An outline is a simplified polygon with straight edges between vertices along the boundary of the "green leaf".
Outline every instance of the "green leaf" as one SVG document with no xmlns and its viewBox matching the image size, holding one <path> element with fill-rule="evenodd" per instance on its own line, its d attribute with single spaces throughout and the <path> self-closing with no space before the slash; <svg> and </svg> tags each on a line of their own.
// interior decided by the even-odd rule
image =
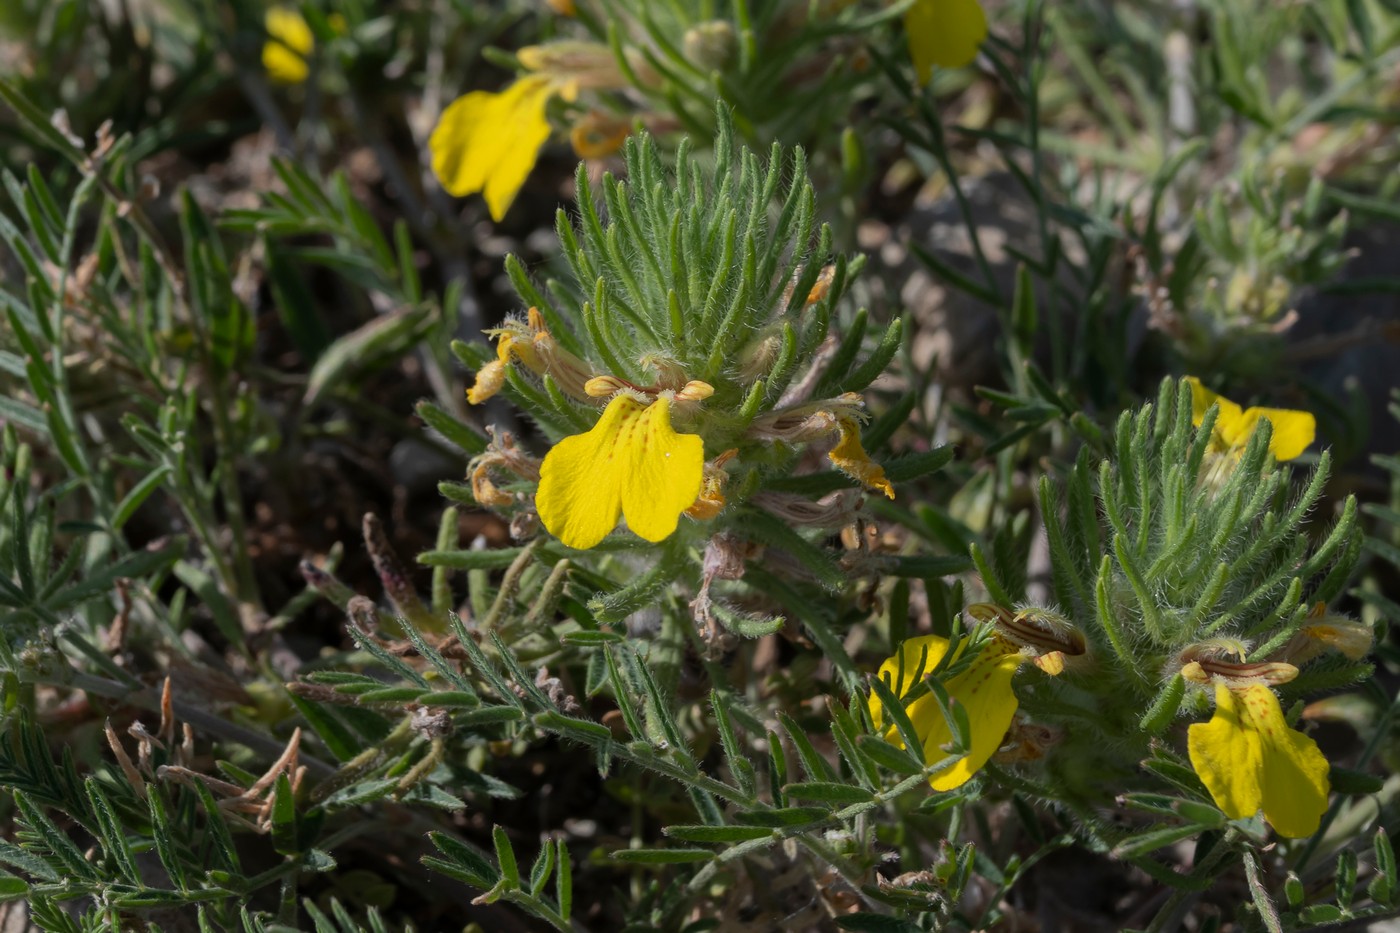
<svg viewBox="0 0 1400 933">
<path fill-rule="evenodd" d="M 172 891 L 149 888 L 141 888 L 133 891 L 118 893 L 116 885 L 109 887 L 110 902 L 114 907 L 131 910 L 153 908 L 185 906 L 198 901 L 220 900 L 233 896 L 233 892 L 220 889 L 206 889 L 191 891 Z"/>
<path fill-rule="evenodd" d="M 1323 925 L 1337 922 L 1344 919 L 1345 915 L 1341 909 L 1331 904 L 1317 904 L 1304 908 L 1299 914 L 1299 918 L 1305 923 L 1315 925 Z"/>
<path fill-rule="evenodd" d="M 177 888 L 184 892 L 189 886 L 184 870 L 184 865 L 175 851 L 175 837 L 170 824 L 162 787 L 148 785 L 147 792 L 148 811 L 151 819 L 152 833 L 158 857 L 170 878 Z M 222 819 L 216 810 L 209 815 L 210 821 Z"/>
<path fill-rule="evenodd" d="M 294 796 L 289 778 L 285 772 L 279 775 L 274 786 L 271 815 L 271 836 L 274 849 L 282 855 L 295 855 L 300 853 L 299 839 L 298 818 Z"/>
<path fill-rule="evenodd" d="M 608 727 L 600 723 L 569 716 L 554 712 L 544 712 L 533 717 L 533 722 L 539 728 L 561 733 L 568 738 L 591 743 L 606 743 L 613 741 L 613 734 Z"/>
<path fill-rule="evenodd" d="M 842 805 L 869 802 L 874 800 L 874 794 L 860 786 L 830 782 L 804 782 L 785 785 L 783 790 L 786 795 L 793 798 Z"/>
<path fill-rule="evenodd" d="M 396 789 L 399 782 L 398 778 L 383 778 L 354 784 L 339 791 L 327 798 L 324 803 L 327 808 L 338 809 L 360 806 L 386 797 Z"/>
<path fill-rule="evenodd" d="M 172 470 L 168 464 L 162 464 L 141 480 L 126 494 L 113 512 L 110 523 L 113 531 L 119 531 L 149 496 L 158 490 Z"/>
<path fill-rule="evenodd" d="M 163 571 L 172 564 L 186 548 L 188 542 L 182 537 L 174 537 L 166 541 L 163 547 L 153 550 L 141 550 L 88 574 L 82 581 L 63 588 L 43 602 L 45 607 L 57 613 L 97 596 L 105 596 L 114 590 L 118 578 L 140 579 L 148 578 Z"/>
<path fill-rule="evenodd" d="M 858 750 L 876 765 L 899 774 L 912 775 L 921 773 L 924 767 L 923 762 L 915 758 L 904 749 L 899 748 L 877 736 L 863 735 L 856 738 Z"/>
<path fill-rule="evenodd" d="M 1384 828 L 1379 827 L 1373 840 L 1376 875 L 1368 887 L 1368 894 L 1379 903 L 1388 906 L 1393 902 L 1397 889 L 1397 864 L 1393 849 Z"/>
<path fill-rule="evenodd" d="M 1015 285 L 1013 294 L 1011 320 L 1012 326 L 1011 330 L 1016 349 L 1022 360 L 1029 360 L 1034 352 L 1038 321 L 1036 301 L 1031 275 L 1025 263 L 1019 263 L 1016 268 Z"/>
<path fill-rule="evenodd" d="M 408 804 L 414 804 L 430 806 L 449 811 L 458 811 L 464 809 L 466 804 L 463 799 L 448 792 L 433 784 L 421 782 L 402 795 L 402 801 Z"/>
<path fill-rule="evenodd" d="M 57 862 L 62 864 L 65 873 L 72 878 L 87 881 L 94 881 L 98 878 L 95 870 L 72 841 L 49 819 L 27 795 L 19 791 L 14 791 L 13 798 L 23 822 L 28 825 L 43 846 L 47 848 Z M 17 864 L 8 858 L 11 864 Z"/>
<path fill-rule="evenodd" d="M 524 712 L 517 707 L 485 707 L 467 712 L 455 718 L 455 722 L 461 727 L 470 728 L 519 721 L 525 718 Z"/>
<path fill-rule="evenodd" d="M 809 779 L 833 783 L 839 782 L 839 776 L 826 758 L 819 753 L 813 745 L 805 729 L 784 712 L 778 711 L 778 720 L 797 750 Z"/>
<path fill-rule="evenodd" d="M 501 879 L 501 873 L 478 850 L 442 832 L 431 832 L 427 835 L 432 843 L 450 862 L 424 858 L 424 863 L 436 869 L 482 889 L 490 889 Z"/>
<path fill-rule="evenodd" d="M 62 876 L 45 860 L 5 840 L 0 840 L 0 862 L 25 872 L 43 882 L 58 883 Z"/>
<path fill-rule="evenodd" d="M 1142 731 L 1150 735 L 1160 734 L 1175 719 L 1185 692 L 1185 679 L 1177 673 L 1159 692 L 1152 705 L 1142 718 L 1140 724 Z"/>
<path fill-rule="evenodd" d="M 557 842 L 556 898 L 560 915 L 565 918 L 570 917 L 572 912 L 572 872 L 570 855 L 566 840 L 560 838 Z"/>
<path fill-rule="evenodd" d="M 24 96 L 17 87 L 8 80 L 0 79 L 0 96 L 19 116 L 27 127 L 46 145 L 53 149 L 76 166 L 81 167 L 86 158 L 85 154 L 54 126 L 48 116 Z"/>
<path fill-rule="evenodd" d="M 359 754 L 362 749 L 359 741 L 350 729 L 346 726 L 328 709 L 321 704 L 288 691 L 286 695 L 288 699 L 339 761 L 347 761 Z"/>
<path fill-rule="evenodd" d="M 469 455 L 474 456 L 485 451 L 487 447 L 487 439 L 473 427 L 464 423 L 431 401 L 421 400 L 415 407 L 415 411 L 424 423 Z"/>
<path fill-rule="evenodd" d="M 516 858 L 505 829 L 497 824 L 493 829 L 493 841 L 498 863 L 500 867 L 501 883 L 511 889 L 516 889 L 520 887 L 520 878 Z"/>
<path fill-rule="evenodd" d="M 740 842 L 773 836 L 772 828 L 756 826 L 674 825 L 663 828 L 663 833 L 669 837 L 687 842 L 710 843 L 721 843 Z"/>
<path fill-rule="evenodd" d="M 417 557 L 418 563 L 428 566 L 467 570 L 484 569 L 504 569 L 510 566 L 522 552 L 523 547 L 475 550 L 455 550 L 447 551 L 431 550 L 420 553 Z"/>
<path fill-rule="evenodd" d="M 682 849 L 632 849 L 620 850 L 610 853 L 610 858 L 616 861 L 632 864 L 675 864 L 708 861 L 715 857 L 715 853 L 709 849 L 691 848 Z"/>
<path fill-rule="evenodd" d="M 823 807 L 785 807 L 783 808 L 752 810 L 740 810 L 734 814 L 734 819 L 740 824 L 773 828 L 782 828 L 799 826 L 820 821 L 830 816 L 830 809 Z"/>
<path fill-rule="evenodd" d="M 30 892 L 30 884 L 17 877 L 3 874 L 0 878 L 0 903 L 7 902 L 27 897 Z"/>
<path fill-rule="evenodd" d="M 580 631 L 568 632 L 560 637 L 560 643 L 575 647 L 594 647 L 609 644 L 621 644 L 626 642 L 626 636 L 613 631 L 598 630 L 594 631 Z"/>
<path fill-rule="evenodd" d="M 909 482 L 926 476 L 941 469 L 952 461 L 955 452 L 953 445 L 944 445 L 931 450 L 905 455 L 886 462 L 884 468 L 887 478 L 894 482 Z"/>
<path fill-rule="evenodd" d="M 242 646 L 245 640 L 241 622 L 231 600 L 224 594 L 215 578 L 203 569 L 183 559 L 174 564 L 174 576 L 192 591 L 209 610 L 215 624 L 224 638 L 234 645 Z"/>
<path fill-rule="evenodd" d="M 217 233 L 189 190 L 181 190 L 180 223 L 184 246 L 188 298 L 193 312 L 201 321 L 200 335 L 209 342 L 205 349 L 215 378 L 221 380 L 237 368 L 252 347 L 255 335 L 253 317 L 236 297 Z"/>
<path fill-rule="evenodd" d="M 417 687 L 382 687 L 365 691 L 358 696 L 358 701 L 363 704 L 379 703 L 400 705 L 409 702 L 418 701 L 425 691 Z"/>
<path fill-rule="evenodd" d="M 786 620 L 783 616 L 770 617 L 758 616 L 734 610 L 721 599 L 711 602 L 710 611 L 725 629 L 743 638 L 754 639 L 764 637 L 775 633 L 783 628 Z"/>
<path fill-rule="evenodd" d="M 6 395 L 0 397 L 0 420 L 13 423 L 39 435 L 47 436 L 50 432 L 50 423 L 48 417 L 40 410 L 15 398 Z"/>
<path fill-rule="evenodd" d="M 196 780 L 194 786 L 206 815 L 205 830 L 205 840 L 214 853 L 209 859 L 213 866 L 235 873 L 241 872 L 239 857 L 228 828 L 208 787 L 202 780 Z"/>
<path fill-rule="evenodd" d="M 531 869 L 529 891 L 532 897 L 538 898 L 543 891 L 549 877 L 553 872 L 556 854 L 556 847 L 550 842 L 546 841 L 541 847 L 540 851 Z"/>
<path fill-rule="evenodd" d="M 918 933 L 919 928 L 908 921 L 885 915 L 865 913 L 855 913 L 837 918 L 837 924 L 842 930 L 856 931 L 856 933 Z"/>
<path fill-rule="evenodd" d="M 1135 834 L 1121 841 L 1114 849 L 1114 856 L 1125 859 L 1132 859 L 1149 853 L 1184 839 L 1191 838 L 1207 831 L 1210 827 L 1197 824 L 1189 824 L 1182 826 L 1159 827 L 1145 832 Z"/>
<path fill-rule="evenodd" d="M 333 342 L 318 359 L 312 369 L 303 401 L 310 408 L 331 390 L 353 377 L 400 357 L 426 333 L 433 323 L 428 306 L 415 306 L 375 318 Z"/>
<path fill-rule="evenodd" d="M 834 592 L 843 588 L 848 583 L 848 575 L 835 562 L 829 552 L 806 539 L 790 526 L 772 514 L 760 509 L 747 509 L 740 520 L 745 533 L 753 539 L 786 552 L 814 576 L 821 585 Z"/>
<path fill-rule="evenodd" d="M 1382 776 L 1334 766 L 1328 771 L 1328 777 L 1332 790 L 1340 794 L 1353 795 L 1367 795 L 1380 792 L 1385 782 Z"/>
<path fill-rule="evenodd" d="M 264 237 L 264 254 L 272 296 L 282 325 L 303 359 L 312 364 L 320 357 L 331 342 L 331 335 L 317 308 L 315 297 L 296 268 L 270 239 Z"/>
</svg>

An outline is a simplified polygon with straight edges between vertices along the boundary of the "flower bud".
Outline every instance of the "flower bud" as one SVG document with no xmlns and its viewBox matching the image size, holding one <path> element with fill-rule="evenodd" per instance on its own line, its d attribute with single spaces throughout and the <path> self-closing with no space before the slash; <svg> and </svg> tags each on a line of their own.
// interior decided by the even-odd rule
<svg viewBox="0 0 1400 933">
<path fill-rule="evenodd" d="M 570 128 L 570 141 L 576 155 L 582 159 L 602 159 L 617 153 L 631 133 L 632 125 L 630 121 L 596 111 L 591 111 Z"/>
<path fill-rule="evenodd" d="M 1319 602 L 1309 615 L 1308 621 L 1286 646 L 1282 654 L 1290 663 L 1301 664 L 1318 656 L 1330 649 L 1339 653 L 1352 661 L 1359 661 L 1370 652 L 1374 639 L 1374 632 L 1368 625 L 1327 612 L 1326 604 Z"/>
<path fill-rule="evenodd" d="M 726 71 L 733 63 L 738 49 L 734 27 L 728 22 L 720 19 L 697 24 L 686 32 L 683 39 L 683 49 L 686 59 L 705 71 Z"/>
<path fill-rule="evenodd" d="M 583 388 L 585 394 L 592 398 L 607 398 L 624 389 L 631 388 L 631 383 L 614 376 L 607 375 L 592 377 L 585 382 Z"/>
<path fill-rule="evenodd" d="M 1216 639 L 1188 646 L 1179 655 L 1182 676 L 1189 681 L 1200 684 L 1213 682 L 1222 683 L 1235 689 L 1258 684 L 1273 686 L 1290 682 L 1298 675 L 1298 667 L 1285 662 L 1244 662 L 1248 647 L 1241 642 L 1228 639 Z"/>
<path fill-rule="evenodd" d="M 1025 607 L 1015 612 L 995 604 L 979 603 L 967 606 L 966 614 L 980 622 L 994 625 L 998 633 L 1021 648 L 1033 654 L 1032 662 L 1048 674 L 1057 675 L 1063 671 L 1067 661 L 1085 656 L 1087 651 L 1087 643 L 1083 633 L 1062 615 L 1049 609 L 1038 607 Z"/>
<path fill-rule="evenodd" d="M 575 100 L 579 90 L 614 90 L 624 88 L 627 84 L 609 47 L 600 43 L 566 40 L 521 48 L 516 52 L 518 61 L 528 71 L 546 76 L 558 83 L 560 96 L 568 100 Z"/>
</svg>

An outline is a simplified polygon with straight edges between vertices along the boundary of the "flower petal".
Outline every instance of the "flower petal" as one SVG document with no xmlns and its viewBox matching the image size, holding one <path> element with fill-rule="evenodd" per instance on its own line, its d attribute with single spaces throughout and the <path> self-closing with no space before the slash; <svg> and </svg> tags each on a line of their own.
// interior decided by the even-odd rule
<svg viewBox="0 0 1400 933">
<path fill-rule="evenodd" d="M 479 405 L 496 395 L 504 384 L 506 376 L 506 364 L 498 360 L 492 360 L 483 365 L 477 374 L 473 385 L 467 389 L 467 402 L 472 405 Z"/>
<path fill-rule="evenodd" d="M 483 192 L 493 220 L 501 221 L 534 165 L 539 151 L 551 133 L 544 113 L 549 99 L 556 91 L 548 77 L 527 74 L 499 93 L 474 91 L 459 98 L 445 109 L 429 141 L 434 172 L 449 193 L 459 196 Z"/>
<path fill-rule="evenodd" d="M 265 15 L 264 27 L 269 37 L 262 50 L 262 62 L 270 78 L 276 82 L 286 84 L 298 84 L 306 81 L 309 74 L 308 57 L 314 47 L 314 34 L 305 20 L 297 10 L 284 6 L 275 6 L 268 9 Z"/>
<path fill-rule="evenodd" d="M 1217 684 L 1215 692 L 1216 710 L 1210 722 L 1192 724 L 1188 730 L 1188 753 L 1194 769 L 1201 778 L 1218 806 L 1232 819 L 1244 819 L 1252 816 L 1260 809 L 1262 794 L 1259 778 L 1262 767 L 1263 755 L 1258 732 L 1250 728 L 1239 707 L 1234 694 L 1224 684 Z"/>
<path fill-rule="evenodd" d="M 624 441 L 633 451 L 632 474 L 622 489 L 622 510 L 630 529 L 640 537 L 654 542 L 663 540 L 675 531 L 681 514 L 696 500 L 702 488 L 704 459 L 702 439 L 698 435 L 677 433 L 671 428 L 669 399 L 661 398 L 647 407 L 640 417 L 635 433 L 630 441 Z"/>
<path fill-rule="evenodd" d="M 949 68 L 963 67 L 973 60 L 988 32 L 986 16 L 977 0 L 917 0 L 905 13 L 904 24 L 917 76 L 921 85 L 929 81 L 934 66 Z"/>
<path fill-rule="evenodd" d="M 1192 763 L 1219 807 L 1233 819 L 1249 818 L 1262 809 L 1267 820 L 1281 836 L 1298 839 L 1315 832 L 1327 807 L 1329 764 L 1311 738 L 1288 727 L 1276 696 L 1266 685 L 1252 685 L 1235 694 L 1226 685 L 1216 684 L 1216 711 L 1210 722 L 1188 727 L 1188 749 Z"/>
<path fill-rule="evenodd" d="M 876 676 L 886 682 L 896 697 L 903 698 L 924 675 L 936 667 L 948 650 L 948 641 L 940 636 L 929 635 L 906 639 L 901 645 L 898 654 L 888 659 L 883 663 Z M 867 705 L 876 729 L 883 727 L 883 706 L 878 694 L 872 692 Z M 900 677 L 900 681 L 896 686 L 895 679 Z M 898 741 L 897 733 L 892 737 Z M 919 701 L 912 705 L 917 706 Z"/>
<path fill-rule="evenodd" d="M 696 435 L 675 433 L 670 424 L 670 402 L 664 398 L 648 405 L 622 394 L 609 403 L 593 430 L 563 439 L 551 449 L 542 462 L 535 506 L 546 528 L 568 546 L 583 549 L 595 546 L 616 526 L 619 515 L 625 515 L 632 531 L 647 540 L 660 541 L 675 531 L 681 513 L 694 502 L 700 490 L 703 472 L 703 441 Z"/>
<path fill-rule="evenodd" d="M 1261 734 L 1262 762 L 1262 807 L 1266 819 L 1282 837 L 1295 838 L 1310 836 L 1315 832 L 1326 809 L 1330 786 L 1328 778 L 1330 766 L 1313 739 L 1287 725 L 1277 698 L 1266 686 L 1251 686 L 1244 691 L 1242 699 L 1248 708 L 1250 719 Z"/>
<path fill-rule="evenodd" d="M 1187 380 L 1191 387 L 1193 406 L 1193 424 L 1200 425 L 1206 411 L 1215 403 L 1220 408 L 1212 435 L 1221 448 L 1238 453 L 1243 451 L 1261 418 L 1267 418 L 1272 424 L 1270 451 L 1278 461 L 1292 460 L 1302 454 L 1315 440 L 1316 419 L 1310 412 L 1262 407 L 1243 409 L 1237 404 L 1205 388 L 1196 377 L 1188 376 Z"/>
<path fill-rule="evenodd" d="M 840 440 L 828 455 L 829 460 L 839 469 L 871 488 L 882 492 L 890 499 L 895 498 L 894 491 L 884 472 L 883 468 L 871 460 L 861 444 L 859 427 L 855 419 L 848 417 L 839 417 Z"/>
<path fill-rule="evenodd" d="M 1202 422 L 1205 414 L 1212 405 L 1218 405 L 1219 409 L 1212 436 L 1219 445 L 1227 449 L 1246 444 L 1254 426 L 1254 422 L 1243 423 L 1244 413 L 1239 405 L 1208 389 L 1194 375 L 1185 377 L 1192 390 L 1193 424 L 1199 426 Z"/>
<path fill-rule="evenodd" d="M 1300 631 L 1304 638 L 1336 651 L 1353 661 L 1359 661 L 1369 654 L 1374 642 L 1374 631 L 1370 626 L 1338 616 L 1323 616 L 1319 622 L 1308 624 Z"/>
<path fill-rule="evenodd" d="M 1260 418 L 1266 418 L 1273 424 L 1269 449 L 1277 461 L 1289 461 L 1299 456 L 1314 442 L 1316 430 L 1316 418 L 1309 412 L 1285 409 L 1253 407 L 1245 411 L 1245 417 L 1253 415 L 1255 422 Z"/>
<path fill-rule="evenodd" d="M 945 687 L 950 697 L 962 705 L 967 712 L 970 728 L 970 747 L 967 755 L 948 769 L 932 777 L 930 783 L 934 790 L 945 791 L 958 787 L 971 778 L 1001 746 L 1018 706 L 1018 700 L 1012 688 L 1012 678 L 1024 659 L 1014 647 L 1002 639 L 995 639 L 986 645 L 967 670 L 946 682 Z M 924 758 L 930 764 L 948 756 L 942 747 L 952 740 L 951 731 L 935 699 L 931 696 L 912 703 L 909 713 L 917 731 L 924 734 Z"/>
</svg>

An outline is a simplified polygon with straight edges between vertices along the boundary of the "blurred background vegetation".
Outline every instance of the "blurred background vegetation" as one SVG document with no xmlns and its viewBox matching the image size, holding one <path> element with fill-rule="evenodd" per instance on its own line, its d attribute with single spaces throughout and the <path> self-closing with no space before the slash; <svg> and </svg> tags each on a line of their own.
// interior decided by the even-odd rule
<svg viewBox="0 0 1400 933">
<path fill-rule="evenodd" d="M 0 390 L 4 426 L 0 590 L 4 716 L 0 895 L 13 922 L 49 930 L 182 929 L 861 929 L 1279 929 L 1390 916 L 1395 898 L 1396 649 L 1385 629 L 1400 610 L 1400 272 L 1400 7 L 1392 0 L 987 1 L 991 34 L 975 62 L 916 85 L 897 4 L 808 0 L 328 1 L 295 5 L 312 39 L 303 72 L 278 70 L 267 5 L 251 0 L 9 0 L 0 6 Z M 1355 782 L 1318 839 L 1287 863 L 1268 854 L 1213 886 L 1164 878 L 1192 862 L 1185 847 L 1131 850 L 1033 794 L 842 796 L 845 722 L 854 731 L 860 683 L 896 642 L 997 589 L 1044 601 L 1051 588 L 1038 477 L 1067 478 L 1082 449 L 1108 456 L 1115 418 L 1156 397 L 1162 377 L 1190 374 L 1237 400 L 1315 411 L 1332 470 L 1309 525 L 1319 542 L 1355 494 L 1366 539 L 1337 607 L 1377 630 L 1376 673 L 1361 687 L 1307 707 L 1325 751 Z M 730 113 L 736 144 L 781 159 L 800 146 L 829 239 L 810 266 L 865 257 L 831 302 L 831 330 L 891 365 L 866 393 L 870 454 L 906 466 L 895 502 L 873 501 L 821 547 L 897 557 L 878 572 L 842 564 L 836 588 L 773 582 L 756 607 L 787 618 L 780 630 L 709 648 L 684 639 L 643 663 L 621 637 L 660 638 L 645 611 L 614 630 L 589 607 L 591 594 L 624 581 L 560 555 L 472 501 L 465 468 L 499 426 L 529 448 L 536 430 L 504 401 L 466 405 L 483 331 L 522 311 L 570 270 L 555 222 L 578 223 L 577 183 L 626 172 L 621 153 L 570 132 L 645 129 L 668 154 L 685 138 L 708 171 L 718 128 Z M 621 84 L 549 104 L 555 135 L 501 222 L 478 197 L 450 198 L 433 175 L 428 140 L 443 110 L 461 94 L 509 85 L 521 48 L 564 39 L 597 43 L 627 75 Z M 702 832 L 718 799 L 760 814 L 737 832 Z M 781 788 L 800 782 L 816 796 L 800 807 Z"/>
</svg>

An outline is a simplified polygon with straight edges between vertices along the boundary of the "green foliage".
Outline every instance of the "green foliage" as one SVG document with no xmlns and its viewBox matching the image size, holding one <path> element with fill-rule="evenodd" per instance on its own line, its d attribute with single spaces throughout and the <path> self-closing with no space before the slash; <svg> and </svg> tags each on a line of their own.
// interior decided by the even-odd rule
<svg viewBox="0 0 1400 933">
<path fill-rule="evenodd" d="M 1347 461 L 1364 442 L 1336 405 L 1317 405 L 1324 449 L 1294 471 L 1271 462 L 1265 421 L 1239 457 L 1219 451 L 1174 377 L 1182 370 L 1271 404 L 1320 395 L 1285 342 L 1302 290 L 1367 297 L 1396 291 L 1395 277 L 1347 278 L 1354 232 L 1397 217 L 1393 79 L 1400 33 L 1394 2 L 992 5 L 993 29 L 976 65 L 911 83 L 899 4 L 581 2 L 573 20 L 535 3 L 298 3 L 316 40 L 304 84 L 276 86 L 261 66 L 265 4 L 134 4 L 0 3 L 0 777 L 0 901 L 24 906 L 34 927 L 68 933 L 194 922 L 202 930 L 354 932 L 422 927 L 686 930 L 752 925 L 895 932 L 1024 926 L 1060 856 L 1130 907 L 1102 922 L 1294 931 L 1379 921 L 1398 912 L 1392 797 L 1400 655 L 1388 640 L 1400 563 L 1400 460 L 1376 452 L 1385 490 Z M 538 526 L 538 456 L 596 423 L 603 396 L 479 340 L 482 332 L 539 339 L 646 398 L 706 383 L 676 425 L 702 438 L 719 497 L 657 544 L 618 531 L 590 550 L 570 549 Z M 587 36 L 619 67 L 625 88 L 555 96 L 548 117 L 560 129 L 601 116 L 641 129 L 612 161 L 566 173 L 548 147 L 510 223 L 488 228 L 419 172 L 432 122 L 457 92 L 493 87 L 522 64 L 512 49 Z M 1185 754 L 1187 726 L 1209 717 L 1211 697 L 1187 663 L 1205 653 L 1300 670 L 1278 689 L 1289 722 L 1317 734 L 1330 759 L 1331 805 L 1311 839 L 1275 842 L 1262 818 L 1228 819 Z M 938 793 L 927 784 L 971 752 L 979 724 L 951 685 L 992 649 L 999 617 L 1073 627 L 1089 644 L 1057 677 L 1022 669 L 1012 734 L 972 780 Z M 951 641 L 903 698 L 869 675 L 911 635 Z M 1321 652 L 1308 629 L 1337 621 L 1376 633 L 1373 657 Z M 464 375 L 504 366 L 505 404 L 464 405 Z M 906 255 L 945 290 L 932 309 L 908 291 Z M 951 366 L 984 350 L 991 366 L 960 382 Z M 920 741 L 930 711 L 949 727 L 941 748 Z M 987 217 L 988 190 L 1026 225 Z M 826 454 L 854 439 L 871 460 Z M 953 332 L 985 310 L 970 343 Z M 572 173 L 572 206 L 552 210 Z"/>
</svg>

